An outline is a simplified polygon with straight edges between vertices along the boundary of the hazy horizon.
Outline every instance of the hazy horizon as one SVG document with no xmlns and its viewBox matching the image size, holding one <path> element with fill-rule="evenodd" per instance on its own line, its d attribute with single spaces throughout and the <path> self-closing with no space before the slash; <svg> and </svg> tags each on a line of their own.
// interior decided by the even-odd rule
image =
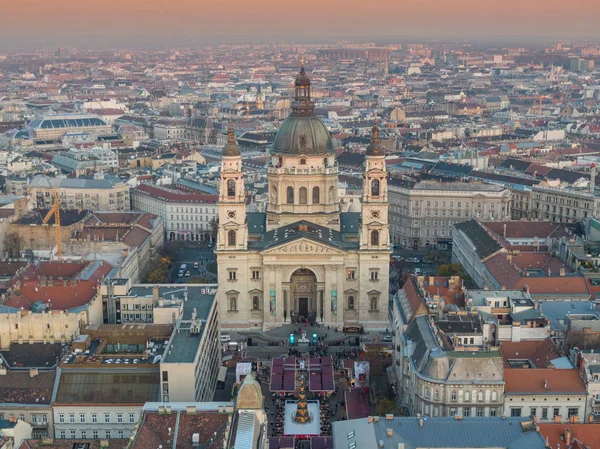
<svg viewBox="0 0 600 449">
<path fill-rule="evenodd" d="M 266 43 L 280 40 L 300 43 L 331 42 L 342 39 L 363 40 L 452 39 L 517 42 L 540 42 L 562 39 L 600 40 L 600 27 L 596 24 L 600 13 L 600 3 L 596 0 L 575 0 L 568 2 L 553 0 L 489 0 L 485 3 L 478 0 L 418 0 L 405 4 L 390 0 L 330 0 L 326 1 L 236 0 L 109 0 L 86 2 L 79 0 L 5 0 L 3 6 L 5 17 L 0 33 L 0 48 L 7 49 L 26 47 L 48 47 L 60 45 L 86 46 L 146 47 L 193 46 L 222 43 Z"/>
</svg>

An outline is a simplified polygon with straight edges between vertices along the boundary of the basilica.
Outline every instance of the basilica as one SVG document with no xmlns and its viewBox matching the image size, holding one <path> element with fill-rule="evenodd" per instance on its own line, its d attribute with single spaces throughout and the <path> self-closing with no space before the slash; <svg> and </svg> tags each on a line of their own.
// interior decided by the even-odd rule
<svg viewBox="0 0 600 449">
<path fill-rule="evenodd" d="M 242 159 L 231 124 L 228 131 L 228 140 L 223 150 L 218 207 L 218 235 L 215 250 L 218 266 L 218 292 L 221 327 L 225 329 L 271 329 L 287 323 L 316 322 L 340 328 L 380 329 L 388 327 L 388 303 L 390 240 L 389 235 L 387 181 L 384 151 L 380 144 L 378 125 L 374 125 L 371 142 L 366 154 L 362 203 L 342 212 L 338 196 L 338 169 L 330 135 L 321 119 L 315 114 L 309 78 L 303 66 L 295 81 L 295 98 L 292 104 L 292 112 L 280 127 L 273 144 L 268 165 L 268 204 L 264 213 L 247 212 Z"/>
</svg>

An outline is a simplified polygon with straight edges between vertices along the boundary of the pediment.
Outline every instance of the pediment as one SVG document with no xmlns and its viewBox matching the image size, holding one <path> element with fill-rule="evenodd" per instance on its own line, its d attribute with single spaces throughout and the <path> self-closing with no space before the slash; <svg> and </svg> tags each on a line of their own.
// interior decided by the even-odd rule
<svg viewBox="0 0 600 449">
<path fill-rule="evenodd" d="M 309 255 L 325 255 L 344 254 L 344 252 L 334 247 L 305 238 L 301 238 L 290 242 L 284 242 L 279 245 L 269 248 L 261 253 L 265 255 L 273 255 L 277 254 L 286 255 L 290 254 Z"/>
</svg>

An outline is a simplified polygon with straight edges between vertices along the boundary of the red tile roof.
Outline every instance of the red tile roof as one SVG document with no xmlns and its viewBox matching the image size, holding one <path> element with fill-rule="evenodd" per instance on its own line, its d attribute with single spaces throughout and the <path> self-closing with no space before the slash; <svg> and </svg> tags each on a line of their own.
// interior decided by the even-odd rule
<svg viewBox="0 0 600 449">
<path fill-rule="evenodd" d="M 507 258 L 505 253 L 500 253 L 493 256 L 484 263 L 488 271 L 495 280 L 503 287 L 507 289 L 511 289 L 518 283 L 521 278 L 520 274 L 515 267 Z"/>
<path fill-rule="evenodd" d="M 490 230 L 500 236 L 504 236 L 504 227 L 506 224 L 506 238 L 534 238 L 532 237 L 544 238 L 549 237 L 556 233 L 560 230 L 564 230 L 564 225 L 548 222 L 513 221 L 505 221 L 503 222 L 486 222 L 482 224 Z"/>
<path fill-rule="evenodd" d="M 55 283 L 50 286 L 41 286 L 40 282 L 36 280 L 34 281 L 24 281 L 20 286 L 4 304 L 5 306 L 27 310 L 31 310 L 31 306 L 37 301 L 46 303 L 50 302 L 52 310 L 66 310 L 82 306 L 90 302 L 94 297 L 98 286 L 97 282 L 91 281 L 49 281 Z"/>
<path fill-rule="evenodd" d="M 131 248 L 140 247 L 150 234 L 149 232 L 142 229 L 138 227 L 133 227 L 127 234 L 122 241 Z"/>
<path fill-rule="evenodd" d="M 228 414 L 202 411 L 195 414 L 179 413 L 179 424 L 176 428 L 177 413 L 160 415 L 153 412 L 146 413 L 142 424 L 135 438 L 131 449 L 142 449 L 155 448 L 160 446 L 167 447 L 167 440 L 173 441 L 175 429 L 178 429 L 176 449 L 192 449 L 192 435 L 198 432 L 200 447 L 207 449 L 215 449 L 223 447 L 225 436 L 223 429 L 228 421 Z M 214 441 L 210 442 L 211 438 L 216 431 L 218 436 Z"/>
<path fill-rule="evenodd" d="M 582 276 L 558 276 L 548 277 L 544 276 L 542 277 L 522 277 L 514 286 L 515 289 L 522 289 L 528 286 L 530 294 L 560 294 L 564 295 L 568 294 L 585 295 L 589 295 L 590 293 L 585 278 Z"/>
<path fill-rule="evenodd" d="M 563 393 L 581 393 L 583 396 L 587 394 L 585 385 L 579 373 L 578 369 L 504 369 L 505 389 L 505 394 L 517 394 L 540 393 L 554 394 Z"/>
<path fill-rule="evenodd" d="M 505 368 L 510 368 L 509 360 L 528 360 L 532 362 L 535 368 L 552 368 L 550 361 L 559 358 L 560 354 L 553 342 L 549 339 L 538 341 L 524 341 L 518 342 L 506 341 L 502 341 L 500 347 L 500 351 L 502 355 Z"/>
<path fill-rule="evenodd" d="M 551 255 L 546 253 L 520 253 L 512 256 L 512 260 L 513 264 L 523 271 L 530 270 L 541 270 L 544 265 L 551 259 Z"/>
<path fill-rule="evenodd" d="M 566 449 L 565 440 L 565 433 L 567 429 L 570 431 L 572 443 L 573 442 L 580 445 L 572 446 L 572 449 L 576 447 L 581 447 L 580 442 L 592 449 L 600 449 L 600 424 L 593 424 L 573 423 L 565 424 L 551 423 L 545 424 L 539 422 L 540 432 L 543 437 L 548 439 L 549 447 L 554 448 Z"/>
</svg>

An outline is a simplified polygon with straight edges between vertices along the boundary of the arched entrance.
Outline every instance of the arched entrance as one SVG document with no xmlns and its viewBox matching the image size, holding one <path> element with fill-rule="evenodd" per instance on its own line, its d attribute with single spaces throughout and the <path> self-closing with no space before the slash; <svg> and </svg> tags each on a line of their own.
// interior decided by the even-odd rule
<svg viewBox="0 0 600 449">
<path fill-rule="evenodd" d="M 313 323 L 316 319 L 317 311 L 317 280 L 316 276 L 310 269 L 300 268 L 293 273 L 290 279 L 290 284 L 291 314 L 292 322 L 302 322 L 308 320 Z"/>
</svg>

